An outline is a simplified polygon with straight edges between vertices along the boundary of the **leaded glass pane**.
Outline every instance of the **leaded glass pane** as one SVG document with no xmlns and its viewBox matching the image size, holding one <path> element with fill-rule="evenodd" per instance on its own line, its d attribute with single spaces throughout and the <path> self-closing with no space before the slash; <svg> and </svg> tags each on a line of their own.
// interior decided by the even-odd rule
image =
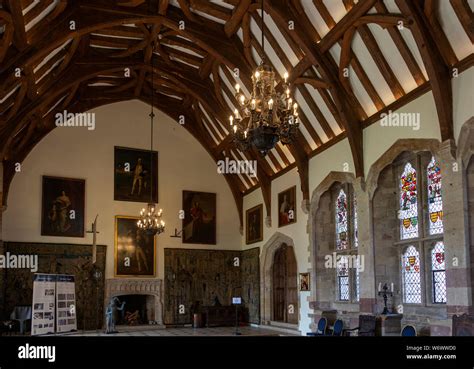
<svg viewBox="0 0 474 369">
<path fill-rule="evenodd" d="M 359 256 L 357 259 L 357 266 L 355 270 L 355 300 L 359 302 L 360 288 L 359 263 Z"/>
<path fill-rule="evenodd" d="M 431 259 L 433 291 L 433 303 L 446 303 L 446 283 L 445 260 L 445 250 L 444 243 L 440 241 L 436 243 L 435 247 L 431 250 Z"/>
<path fill-rule="evenodd" d="M 421 289 L 420 266 L 420 262 L 419 253 L 414 246 L 409 246 L 406 250 L 402 257 L 402 269 L 403 281 L 404 303 L 421 303 Z"/>
<path fill-rule="evenodd" d="M 341 256 L 337 263 L 337 270 L 338 292 L 338 299 L 342 301 L 349 301 L 349 271 L 348 258 L 345 256 Z"/>
<path fill-rule="evenodd" d="M 354 197 L 353 205 L 354 209 L 354 247 L 357 248 L 359 244 L 358 243 L 358 225 L 357 206 L 357 200 L 355 196 Z"/>
<path fill-rule="evenodd" d="M 409 239 L 418 237 L 418 220 L 417 197 L 417 184 L 416 171 L 409 162 L 407 163 L 400 179 L 400 210 L 399 214 L 400 220 L 400 239 Z"/>
<path fill-rule="evenodd" d="M 348 246 L 348 222 L 347 215 L 348 217 L 347 206 L 347 197 L 344 191 L 341 189 L 337 198 L 336 203 L 336 249 L 346 249 Z"/>
<path fill-rule="evenodd" d="M 443 233 L 443 220 L 442 222 L 443 214 L 442 200 L 441 187 L 441 172 L 439 164 L 436 161 L 433 156 L 427 168 L 428 197 L 429 223 L 429 235 L 439 234 Z"/>
<path fill-rule="evenodd" d="M 349 277 L 347 276 L 341 276 L 343 277 L 339 277 L 339 294 L 340 292 L 339 300 L 344 301 L 348 301 L 349 299 Z"/>
</svg>

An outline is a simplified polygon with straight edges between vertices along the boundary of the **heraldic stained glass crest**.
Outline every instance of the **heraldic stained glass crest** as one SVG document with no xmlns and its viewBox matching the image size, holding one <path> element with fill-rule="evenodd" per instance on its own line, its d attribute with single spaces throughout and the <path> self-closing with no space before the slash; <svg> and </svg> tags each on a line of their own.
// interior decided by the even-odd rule
<svg viewBox="0 0 474 369">
<path fill-rule="evenodd" d="M 402 257 L 402 262 L 404 297 L 404 303 L 421 303 L 421 290 L 420 267 L 420 262 L 419 253 L 414 246 L 409 246 L 406 250 Z"/>
<path fill-rule="evenodd" d="M 442 205 L 441 182 L 441 172 L 439 164 L 436 161 L 433 156 L 427 168 L 428 188 L 428 199 L 429 221 L 429 235 L 439 234 L 443 233 L 443 209 Z"/>
<path fill-rule="evenodd" d="M 433 303 L 446 303 L 447 300 L 446 295 L 446 282 L 445 259 L 445 248 L 443 242 L 439 241 L 434 247 L 431 252 L 432 275 L 433 281 Z"/>
<path fill-rule="evenodd" d="M 417 197 L 417 178 L 416 171 L 409 162 L 407 163 L 401 176 L 400 181 L 400 210 L 399 215 L 401 224 L 400 229 L 400 239 L 409 239 L 418 237 L 418 220 Z"/>
<path fill-rule="evenodd" d="M 348 220 L 347 201 L 347 197 L 344 191 L 341 189 L 337 198 L 336 203 L 336 249 L 344 249 L 348 248 Z"/>
</svg>

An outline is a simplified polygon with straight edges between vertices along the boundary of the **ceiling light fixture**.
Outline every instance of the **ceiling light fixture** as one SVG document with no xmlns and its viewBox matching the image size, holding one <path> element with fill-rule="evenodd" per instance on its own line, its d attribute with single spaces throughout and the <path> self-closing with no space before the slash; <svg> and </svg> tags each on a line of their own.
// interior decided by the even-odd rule
<svg viewBox="0 0 474 369">
<path fill-rule="evenodd" d="M 290 85 L 288 81 L 289 75 L 285 72 L 283 81 L 278 85 L 275 80 L 275 73 L 272 67 L 265 60 L 263 56 L 261 62 L 252 76 L 253 89 L 248 99 L 242 91 L 239 84 L 235 84 L 235 96 L 239 106 L 229 118 L 232 133 L 238 148 L 242 150 L 247 150 L 254 146 L 264 157 L 280 141 L 284 145 L 292 143 L 298 131 L 298 105 L 292 97 Z M 261 27 L 262 35 L 262 45 L 263 55 L 265 49 L 264 38 L 264 1 L 262 1 L 262 23 Z"/>
</svg>

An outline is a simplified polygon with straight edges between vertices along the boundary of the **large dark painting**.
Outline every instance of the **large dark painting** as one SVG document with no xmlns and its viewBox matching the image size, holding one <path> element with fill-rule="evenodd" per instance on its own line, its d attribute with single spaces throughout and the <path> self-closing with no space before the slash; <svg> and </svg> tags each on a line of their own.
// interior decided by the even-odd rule
<svg viewBox="0 0 474 369">
<path fill-rule="evenodd" d="M 156 256 L 155 237 L 138 228 L 137 224 L 138 218 L 134 217 L 120 216 L 116 216 L 115 225 L 115 276 L 137 276 L 150 277 L 155 276 Z"/>
<path fill-rule="evenodd" d="M 84 237 L 85 188 L 85 180 L 43 176 L 42 191 L 42 206 L 41 235 L 48 236 L 77 237 Z"/>
<path fill-rule="evenodd" d="M 263 205 L 261 204 L 246 211 L 246 244 L 250 244 L 264 240 L 263 239 Z"/>
<path fill-rule="evenodd" d="M 144 150 L 120 147 L 115 147 L 114 176 L 114 200 L 124 201 L 143 202 L 147 203 L 150 202 L 150 191 L 153 190 L 153 202 L 158 204 L 158 152 L 154 151 L 151 155 L 149 150 Z"/>
<path fill-rule="evenodd" d="M 182 240 L 183 243 L 203 244 L 216 244 L 216 194 L 212 193 L 188 191 L 183 191 L 183 206 L 184 214 Z"/>
<path fill-rule="evenodd" d="M 291 224 L 296 222 L 296 186 L 292 187 L 279 193 L 278 196 L 278 209 L 279 213 L 278 222 L 278 227 L 280 227 Z"/>
</svg>

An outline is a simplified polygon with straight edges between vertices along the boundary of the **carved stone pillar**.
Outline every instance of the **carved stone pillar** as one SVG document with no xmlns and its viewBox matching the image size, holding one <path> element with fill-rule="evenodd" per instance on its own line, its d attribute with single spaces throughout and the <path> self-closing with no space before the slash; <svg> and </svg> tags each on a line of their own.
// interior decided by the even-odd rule
<svg viewBox="0 0 474 369">
<path fill-rule="evenodd" d="M 361 264 L 362 269 L 359 273 L 359 285 L 360 290 L 359 305 L 360 313 L 375 313 L 376 298 L 375 277 L 375 266 L 374 243 L 372 229 L 372 203 L 368 192 L 366 191 L 364 178 L 359 177 L 354 182 L 354 191 L 357 201 L 358 233 L 359 246 L 358 247 L 358 253 L 362 259 Z"/>
<path fill-rule="evenodd" d="M 435 154 L 440 163 L 442 176 L 443 216 L 446 269 L 447 291 L 447 310 L 449 318 L 454 314 L 472 313 L 472 284 L 470 272 L 470 258 L 468 224 L 467 195 L 466 197 L 466 181 L 461 160 L 457 161 L 454 155 L 455 149 L 453 140 L 447 140 L 441 144 L 439 150 Z"/>
</svg>

